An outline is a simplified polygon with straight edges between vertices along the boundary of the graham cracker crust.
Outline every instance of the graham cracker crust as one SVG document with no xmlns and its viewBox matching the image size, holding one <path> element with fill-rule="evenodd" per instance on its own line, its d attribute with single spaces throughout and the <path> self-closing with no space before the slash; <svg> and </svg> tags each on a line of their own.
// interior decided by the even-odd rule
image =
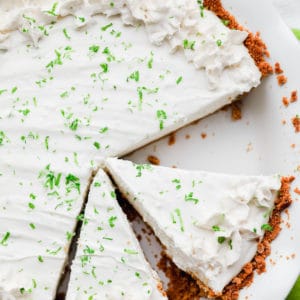
<svg viewBox="0 0 300 300">
<path fill-rule="evenodd" d="M 227 26 L 232 29 L 247 31 L 249 33 L 247 38 L 244 43 L 260 71 L 263 77 L 273 73 L 273 69 L 271 65 L 266 61 L 266 57 L 270 56 L 266 45 L 261 38 L 259 32 L 255 33 L 255 34 L 251 32 L 238 23 L 234 16 L 230 14 L 227 10 L 225 10 L 222 4 L 221 0 L 204 0 L 203 3 L 204 7 L 215 13 L 220 19 L 225 21 L 229 24 Z"/>
</svg>

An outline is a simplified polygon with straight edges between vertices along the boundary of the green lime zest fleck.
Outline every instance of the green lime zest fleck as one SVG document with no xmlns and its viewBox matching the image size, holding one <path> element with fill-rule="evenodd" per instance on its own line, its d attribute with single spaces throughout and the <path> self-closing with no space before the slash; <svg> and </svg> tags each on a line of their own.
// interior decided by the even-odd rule
<svg viewBox="0 0 300 300">
<path fill-rule="evenodd" d="M 100 143 L 98 142 L 94 142 L 93 144 L 95 148 L 99 150 L 101 147 Z"/>
<path fill-rule="evenodd" d="M 82 225 L 87 225 L 88 224 L 88 220 L 89 219 L 85 218 L 84 214 L 79 214 L 76 219 L 81 222 L 84 224 Z"/>
<path fill-rule="evenodd" d="M 45 146 L 46 150 L 49 150 L 49 136 L 46 136 L 45 141 Z"/>
<path fill-rule="evenodd" d="M 108 127 L 104 127 L 100 129 L 99 132 L 100 133 L 102 134 L 108 131 Z"/>
<path fill-rule="evenodd" d="M 7 242 L 11 235 L 10 232 L 6 232 L 1 241 L 0 240 L 0 245 L 4 246 L 8 246 Z"/>
<path fill-rule="evenodd" d="M 167 118 L 167 115 L 165 111 L 163 110 L 159 110 L 156 112 L 156 116 L 159 121 L 159 126 L 160 130 L 163 130 L 164 128 L 164 120 L 168 119 Z"/>
<path fill-rule="evenodd" d="M 195 47 L 196 41 L 190 41 L 186 39 L 183 41 L 183 45 L 184 49 L 195 50 Z"/>
<path fill-rule="evenodd" d="M 65 183 L 67 192 L 69 193 L 73 190 L 76 190 L 80 195 L 80 179 L 74 175 L 73 174 L 69 174 L 66 176 Z"/>
<path fill-rule="evenodd" d="M 131 75 L 127 78 L 127 82 L 131 79 L 137 82 L 139 82 L 140 76 L 140 75 L 139 71 L 134 71 L 134 72 L 130 74 Z"/>
<path fill-rule="evenodd" d="M 139 253 L 137 251 L 130 249 L 126 249 L 126 247 L 123 251 L 128 254 L 131 255 L 136 255 Z"/>
<path fill-rule="evenodd" d="M 222 19 L 221 22 L 226 26 L 228 26 L 230 24 L 230 20 L 224 19 Z"/>
<path fill-rule="evenodd" d="M 221 231 L 220 227 L 216 225 L 213 225 L 212 228 L 212 230 L 216 232 Z"/>
<path fill-rule="evenodd" d="M 107 63 L 104 63 L 100 64 L 101 69 L 102 67 L 102 72 L 104 73 L 108 73 L 109 70 L 108 65 Z"/>
<path fill-rule="evenodd" d="M 98 52 L 100 48 L 101 47 L 97 45 L 93 45 L 89 47 L 89 51 L 93 52 L 94 53 L 98 53 Z"/>
<path fill-rule="evenodd" d="M 199 5 L 200 11 L 200 15 L 203 19 L 204 15 L 204 7 L 203 0 L 197 0 L 198 5 Z"/>
<path fill-rule="evenodd" d="M 180 179 L 173 179 L 172 182 L 173 183 L 177 184 L 176 185 L 176 189 L 179 190 L 181 187 L 181 183 Z"/>
<path fill-rule="evenodd" d="M 185 195 L 185 200 L 186 202 L 190 201 L 196 203 L 194 204 L 198 204 L 199 200 L 200 199 L 195 198 L 193 194 L 193 192 L 191 192 Z"/>
<path fill-rule="evenodd" d="M 64 28 L 63 31 L 64 36 L 69 40 L 71 39 L 70 35 L 68 33 L 66 28 Z"/>
<path fill-rule="evenodd" d="M 33 231 L 34 229 L 35 231 L 36 227 L 33 223 L 30 223 L 29 225 Z"/>
<path fill-rule="evenodd" d="M 220 47 L 221 47 L 223 43 L 219 38 L 216 42 L 217 46 Z"/>
<path fill-rule="evenodd" d="M 117 216 L 111 216 L 108 221 L 110 227 L 113 228 L 115 227 L 115 223 L 117 219 Z"/>
<path fill-rule="evenodd" d="M 178 218 L 179 219 L 180 227 L 181 232 L 184 232 L 184 226 L 182 217 L 180 209 L 176 208 L 174 211 Z"/>
<path fill-rule="evenodd" d="M 12 88 L 11 93 L 12 94 L 13 94 L 17 91 L 18 87 L 17 88 L 16 86 Z"/>
<path fill-rule="evenodd" d="M 109 28 L 113 26 L 113 23 L 110 23 L 102 27 L 101 28 L 102 31 L 105 31 Z"/>
<path fill-rule="evenodd" d="M 69 232 L 67 230 L 66 235 L 67 241 L 72 241 L 70 240 L 74 237 L 72 236 L 75 236 L 75 233 Z"/>
<path fill-rule="evenodd" d="M 269 231 L 273 231 L 273 227 L 269 224 L 263 224 L 261 227 L 262 230 Z"/>
<path fill-rule="evenodd" d="M 176 83 L 177 85 L 181 83 L 183 78 L 181 75 L 176 81 Z"/>
<path fill-rule="evenodd" d="M 46 252 L 49 254 L 54 256 L 58 254 L 62 249 L 61 245 L 60 247 L 59 247 L 55 250 L 51 250 L 47 249 Z"/>
<path fill-rule="evenodd" d="M 47 14 L 48 12 L 48 14 L 53 16 L 57 16 L 56 11 L 58 4 L 58 2 L 55 2 L 52 6 L 51 10 L 46 11 Z"/>
<path fill-rule="evenodd" d="M 79 121 L 80 123 L 79 119 L 74 119 L 76 120 L 73 120 L 69 126 L 69 127 L 72 131 L 76 131 L 78 129 Z"/>
<path fill-rule="evenodd" d="M 29 208 L 33 210 L 34 208 L 35 210 L 35 205 L 31 202 L 29 202 L 28 205 Z"/>
<path fill-rule="evenodd" d="M 217 240 L 219 244 L 223 244 L 225 242 L 226 238 L 223 236 L 219 236 L 217 239 Z"/>
</svg>

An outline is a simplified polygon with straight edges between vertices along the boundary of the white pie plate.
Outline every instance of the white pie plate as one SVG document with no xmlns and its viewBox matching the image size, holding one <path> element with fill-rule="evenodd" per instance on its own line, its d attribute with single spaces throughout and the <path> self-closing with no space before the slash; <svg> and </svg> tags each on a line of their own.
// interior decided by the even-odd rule
<svg viewBox="0 0 300 300">
<path fill-rule="evenodd" d="M 146 162 L 147 156 L 152 154 L 159 157 L 162 166 L 175 166 L 187 169 L 195 169 L 238 174 L 261 174 L 266 175 L 274 173 L 297 176 L 292 189 L 296 186 L 300 187 L 300 133 L 296 134 L 291 123 L 291 118 L 300 113 L 300 100 L 286 108 L 281 103 L 282 96 L 289 96 L 292 90 L 299 89 L 300 95 L 300 47 L 269 1 L 253 0 L 223 0 L 224 5 L 238 18 L 239 22 L 254 32 L 259 31 L 271 54 L 271 63 L 280 62 L 289 81 L 284 87 L 279 87 L 275 76 L 266 79 L 261 86 L 251 93 L 244 99 L 242 108 L 243 116 L 242 120 L 233 122 L 230 117 L 230 111 L 221 111 L 202 120 L 196 125 L 192 125 L 181 130 L 176 135 L 176 143 L 172 146 L 168 146 L 168 138 L 163 139 L 144 148 L 134 153 L 126 158 L 138 162 Z M 248 288 L 243 289 L 239 299 L 258 300 L 272 299 L 277 300 L 285 299 L 300 272 L 300 209 L 296 193 L 291 193 L 295 201 L 289 210 L 290 218 L 285 214 L 285 219 L 290 225 L 283 224 L 281 234 L 272 245 L 272 254 L 267 260 L 267 272 L 262 275 L 255 275 L 254 283 Z M 142 246 L 151 264 L 155 266 L 155 259 L 153 254 L 161 252 L 159 246 L 153 241 L 149 244 L 146 239 L 142 239 Z M 136 231 L 141 232 L 141 223 L 136 221 L 134 225 Z M 206 140 L 201 138 L 202 131 L 207 134 Z M 282 119 L 287 121 L 287 125 L 282 125 Z M 295 148 L 291 148 L 291 144 L 296 144 Z M 276 263 L 270 263 L 270 258 Z M 291 258 L 294 253 L 296 258 Z M 191 136 L 188 140 L 186 135 Z"/>
</svg>

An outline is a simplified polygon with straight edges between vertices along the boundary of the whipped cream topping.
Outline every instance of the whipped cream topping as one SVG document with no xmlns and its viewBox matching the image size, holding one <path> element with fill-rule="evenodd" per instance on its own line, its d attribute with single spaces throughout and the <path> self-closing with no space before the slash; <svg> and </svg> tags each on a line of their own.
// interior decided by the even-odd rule
<svg viewBox="0 0 300 300">
<path fill-rule="evenodd" d="M 225 286 L 238 274 L 246 263 L 252 260 L 257 250 L 258 240 L 262 240 L 265 230 L 271 229 L 268 223 L 270 214 L 274 206 L 274 202 L 281 185 L 280 176 L 250 176 L 217 174 L 199 171 L 191 171 L 147 165 L 137 165 L 132 162 L 114 159 L 108 159 L 106 165 L 116 184 L 144 219 L 152 228 L 157 236 L 176 265 L 183 270 L 192 274 L 217 293 L 222 291 Z"/>
<path fill-rule="evenodd" d="M 157 276 L 146 261 L 142 251 L 126 217 L 119 206 L 116 197 L 115 191 L 107 175 L 100 169 L 94 180 L 90 190 L 82 228 L 75 259 L 72 264 L 71 271 L 71 277 L 67 294 L 66 299 L 73 300 L 85 299 L 134 300 L 148 299 L 149 300 L 166 299 L 158 289 L 159 282 Z"/>
<path fill-rule="evenodd" d="M 7 38 L 10 31 L 17 29 L 37 46 L 39 40 L 48 34 L 46 25 L 56 22 L 58 18 L 72 15 L 75 19 L 75 26 L 79 28 L 84 27 L 91 22 L 93 16 L 100 13 L 110 17 L 120 14 L 124 24 L 134 26 L 144 24 L 150 40 L 154 45 L 161 45 L 165 40 L 169 43 L 172 51 L 183 50 L 188 61 L 193 63 L 197 69 L 205 70 L 212 89 L 217 87 L 224 71 L 228 68 L 239 66 L 243 69 L 243 80 L 256 86 L 259 82 L 260 73 L 253 65 L 249 74 L 249 63 L 250 57 L 243 43 L 249 33 L 241 31 L 229 29 L 211 12 L 204 9 L 202 1 L 188 0 L 168 0 L 163 2 L 156 0 L 150 1 L 122 0 L 116 1 L 94 0 L 71 0 L 52 2 L 43 0 L 29 1 L 23 0 L 17 5 L 3 2 L 0 7 L 4 16 L 0 22 L 0 30 L 3 34 L 0 41 Z M 5 43 L 4 48 L 9 47 L 9 43 Z"/>
<path fill-rule="evenodd" d="M 0 225 L 0 259 L 2 267 L 0 273 L 0 293 L 18 298 L 31 299 L 51 299 L 54 295 L 58 279 L 63 266 L 76 220 L 81 208 L 91 172 L 96 169 L 103 157 L 121 156 L 217 110 L 259 84 L 261 75 L 243 43 L 246 33 L 229 30 L 215 15 L 197 6 L 194 1 L 168 1 L 162 4 L 157 1 L 105 1 L 96 0 L 84 1 L 79 0 L 50 2 L 45 0 L 28 1 L 17 0 L 13 1 L 0 1 L 0 57 L 1 61 L 0 78 L 0 179 L 2 192 L 0 198 L 0 219 L 9 221 Z"/>
</svg>

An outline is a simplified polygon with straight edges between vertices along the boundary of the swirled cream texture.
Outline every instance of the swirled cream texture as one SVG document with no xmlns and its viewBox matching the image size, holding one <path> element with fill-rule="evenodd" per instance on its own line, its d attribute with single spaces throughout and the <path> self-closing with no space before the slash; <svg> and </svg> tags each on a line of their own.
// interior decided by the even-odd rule
<svg viewBox="0 0 300 300">
<path fill-rule="evenodd" d="M 72 264 L 70 281 L 66 300 L 73 300 L 90 299 L 113 300 L 125 299 L 130 300 L 138 300 L 145 299 L 149 300 L 166 299 L 158 290 L 159 282 L 157 275 L 152 270 L 144 258 L 143 253 L 126 217 L 119 206 L 116 197 L 115 191 L 107 175 L 101 169 L 94 180 L 89 193 L 88 203 L 85 212 L 85 218 L 81 232 L 75 259 Z"/>
<path fill-rule="evenodd" d="M 103 1 L 97 0 L 45 1 L 0 1 L 0 106 L 0 220 L 6 220 L 0 223 L 0 294 L 19 299 L 53 299 L 61 270 L 64 264 L 76 221 L 81 208 L 92 170 L 97 168 L 102 157 L 121 156 L 200 118 L 212 113 L 258 85 L 261 75 L 243 43 L 247 33 L 230 30 L 212 13 L 198 6 L 196 1 Z"/>
<path fill-rule="evenodd" d="M 240 272 L 245 264 L 252 260 L 257 250 L 258 240 L 261 240 L 266 229 L 281 183 L 279 176 L 244 176 L 217 174 L 198 171 L 191 171 L 146 165 L 136 165 L 128 161 L 113 159 L 107 159 L 107 167 L 117 185 L 143 218 L 153 229 L 156 235 L 165 247 L 167 252 L 178 267 L 192 274 L 215 292 L 222 292 L 223 288 Z"/>
<path fill-rule="evenodd" d="M 71 15 L 75 16 L 77 28 L 84 27 L 91 21 L 93 15 L 101 13 L 109 17 L 120 14 L 124 24 L 134 26 L 144 24 L 150 40 L 153 44 L 160 45 L 165 41 L 169 43 L 173 52 L 183 49 L 188 61 L 193 63 L 197 69 L 205 69 L 211 88 L 218 86 L 221 76 L 225 69 L 239 66 L 239 70 L 243 73 L 242 81 L 248 82 L 251 87 L 258 85 L 260 76 L 259 72 L 255 67 L 243 43 L 248 34 L 242 31 L 229 29 L 211 12 L 204 10 L 201 1 L 189 0 L 172 0 L 162 1 L 154 0 L 150 1 L 124 0 L 117 1 L 97 0 L 74 0 L 58 1 L 49 6 L 49 1 L 33 1 L 20 0 L 16 3 L 3 1 L 0 8 L 4 15 L 0 24 L 0 30 L 4 33 L 2 40 L 9 35 L 9 31 L 17 29 L 29 37 L 37 47 L 38 41 L 46 35 L 45 25 L 56 21 L 60 17 Z"/>
</svg>

